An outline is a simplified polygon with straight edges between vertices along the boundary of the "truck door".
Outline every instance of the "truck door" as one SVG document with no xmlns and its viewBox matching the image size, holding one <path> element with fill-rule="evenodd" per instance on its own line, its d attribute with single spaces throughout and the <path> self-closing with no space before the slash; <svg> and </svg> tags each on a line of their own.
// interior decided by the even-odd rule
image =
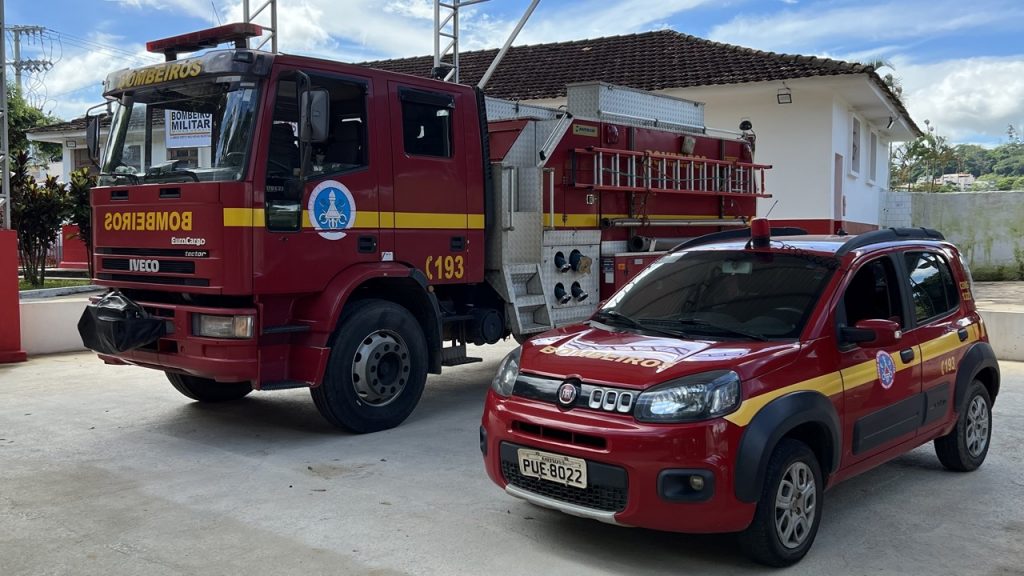
<svg viewBox="0 0 1024 576">
<path fill-rule="evenodd" d="M 466 162 L 459 150 L 467 144 L 459 140 L 463 133 L 460 94 L 424 89 L 393 82 L 388 82 L 393 169 L 394 227 L 395 260 L 409 263 L 423 271 L 431 283 L 460 283 L 469 268 Z"/>
<path fill-rule="evenodd" d="M 843 422 L 843 459 L 845 465 L 861 461 L 911 439 L 916 435 L 922 415 L 920 361 L 920 349 L 914 333 L 904 332 L 900 339 L 892 345 L 881 347 L 868 344 L 842 346 L 840 351 L 845 410 Z M 897 321 L 905 332 L 908 326 L 902 282 L 898 273 L 899 263 L 891 256 L 885 255 L 863 263 L 854 271 L 846 287 L 837 312 L 837 322 L 852 327 L 860 320 L 881 319 Z"/>
<path fill-rule="evenodd" d="M 371 116 L 368 112 L 370 84 L 367 78 L 308 70 L 303 72 L 284 70 L 276 78 L 272 113 L 257 160 L 257 179 L 263 178 L 265 213 L 264 224 L 267 232 L 256 244 L 257 259 L 263 261 L 263 271 L 257 277 L 258 291 L 265 293 L 320 290 L 343 269 L 356 263 L 380 261 L 379 199 L 377 175 L 370 151 L 375 144 Z M 327 99 L 327 136 L 311 144 L 299 182 L 301 158 L 297 137 L 300 104 L 299 87 L 307 83 L 311 91 L 319 92 Z"/>
</svg>

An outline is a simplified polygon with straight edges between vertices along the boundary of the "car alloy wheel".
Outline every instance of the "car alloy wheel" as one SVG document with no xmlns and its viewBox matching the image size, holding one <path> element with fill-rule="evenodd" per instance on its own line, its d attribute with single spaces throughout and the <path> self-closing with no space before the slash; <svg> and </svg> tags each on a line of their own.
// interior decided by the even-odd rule
<svg viewBox="0 0 1024 576">
<path fill-rule="evenodd" d="M 805 463 L 797 461 L 792 463 L 786 470 L 778 487 L 775 503 L 775 525 L 778 539 L 786 548 L 795 549 L 801 546 L 807 539 L 811 532 L 816 511 L 816 489 L 813 471 Z"/>
</svg>

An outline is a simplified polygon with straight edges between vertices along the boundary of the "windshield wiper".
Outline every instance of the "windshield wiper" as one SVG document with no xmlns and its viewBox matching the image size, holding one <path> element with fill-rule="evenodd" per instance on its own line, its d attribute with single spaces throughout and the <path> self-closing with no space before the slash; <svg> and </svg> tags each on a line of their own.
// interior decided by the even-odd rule
<svg viewBox="0 0 1024 576">
<path fill-rule="evenodd" d="M 770 341 L 767 337 L 761 334 L 710 322 L 706 320 L 693 318 L 679 318 L 667 320 L 644 319 L 644 322 L 654 321 L 710 328 L 716 330 L 733 335 L 753 339 L 760 341 Z"/>
<path fill-rule="evenodd" d="M 154 180 L 168 181 L 167 179 L 186 176 L 191 178 L 195 183 L 200 181 L 197 175 L 192 171 L 184 169 L 174 169 L 174 170 L 155 172 L 157 173 L 146 173 L 143 177 L 143 181 L 148 181 L 152 178 Z"/>
<path fill-rule="evenodd" d="M 635 329 L 649 331 L 676 337 L 688 337 L 685 333 L 663 327 L 650 325 L 644 321 L 639 321 L 614 310 L 599 310 L 591 319 L 614 325 L 626 326 Z"/>
</svg>

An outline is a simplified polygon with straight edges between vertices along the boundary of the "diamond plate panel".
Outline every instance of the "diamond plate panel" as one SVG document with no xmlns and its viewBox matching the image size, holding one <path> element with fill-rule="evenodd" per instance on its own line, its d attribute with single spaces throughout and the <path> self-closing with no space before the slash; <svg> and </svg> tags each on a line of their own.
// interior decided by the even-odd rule
<svg viewBox="0 0 1024 576">
<path fill-rule="evenodd" d="M 567 108 L 570 113 L 577 117 L 595 120 L 607 120 L 622 124 L 649 127 L 679 128 L 693 130 L 704 130 L 704 104 L 687 100 L 609 84 L 601 82 L 588 82 L 567 85 Z"/>
<path fill-rule="evenodd" d="M 487 115 L 487 119 L 491 121 L 526 118 L 543 119 L 553 119 L 560 113 L 556 110 L 539 106 L 524 104 L 515 101 L 486 97 L 485 99 Z"/>
<path fill-rule="evenodd" d="M 551 292 L 552 320 L 557 327 L 582 321 L 592 315 L 596 308 L 600 298 L 600 289 L 599 285 L 601 232 L 597 230 L 545 230 L 543 240 L 543 257 L 541 263 L 541 273 L 544 278 L 545 288 Z M 567 259 L 574 249 L 593 260 L 589 273 L 578 272 L 571 270 L 560 272 L 554 264 L 556 252 L 562 252 Z M 565 304 L 559 304 L 554 296 L 555 286 L 560 282 L 569 293 L 574 282 L 578 282 L 583 290 L 590 296 L 580 303 L 573 299 Z"/>
</svg>

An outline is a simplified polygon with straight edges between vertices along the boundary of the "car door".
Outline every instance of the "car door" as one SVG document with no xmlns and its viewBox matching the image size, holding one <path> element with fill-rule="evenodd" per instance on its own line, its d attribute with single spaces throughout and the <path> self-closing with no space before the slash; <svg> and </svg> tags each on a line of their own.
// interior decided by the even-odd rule
<svg viewBox="0 0 1024 576">
<path fill-rule="evenodd" d="M 910 331 L 921 345 L 921 366 L 922 388 L 925 401 L 920 434 L 928 434 L 947 423 L 953 409 L 952 394 L 955 387 L 956 370 L 966 349 L 963 344 L 968 338 L 970 321 L 963 319 L 959 292 L 947 256 L 936 250 L 911 250 L 902 254 L 912 325 Z"/>
<path fill-rule="evenodd" d="M 905 333 L 894 344 L 878 347 L 872 343 L 850 344 L 839 343 L 840 371 L 843 383 L 844 405 L 844 437 L 843 457 L 844 465 L 855 463 L 879 454 L 892 447 L 914 438 L 921 420 L 920 392 L 921 388 L 919 349 L 914 335 Z M 904 330 L 908 325 L 905 307 L 906 298 L 904 284 L 901 280 L 899 262 L 891 255 L 883 255 L 860 263 L 851 271 L 836 313 L 837 323 L 841 326 L 855 326 L 858 321 L 879 319 L 897 321 Z"/>
</svg>

